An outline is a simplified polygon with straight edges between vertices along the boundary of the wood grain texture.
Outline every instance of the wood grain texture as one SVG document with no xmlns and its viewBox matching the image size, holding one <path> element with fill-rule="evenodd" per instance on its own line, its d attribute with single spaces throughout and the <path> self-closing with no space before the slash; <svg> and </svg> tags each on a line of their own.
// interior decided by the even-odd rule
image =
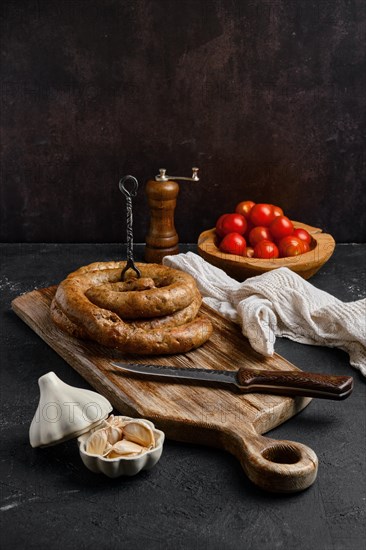
<svg viewBox="0 0 366 550">
<path fill-rule="evenodd" d="M 350 395 L 353 389 L 353 378 L 350 376 L 336 376 L 320 374 L 302 371 L 301 373 L 293 371 L 286 372 L 272 371 L 268 371 L 240 368 L 237 375 L 238 385 L 243 393 L 250 391 L 259 391 L 258 388 L 262 386 L 268 386 L 266 390 L 264 388 L 260 390 L 281 395 L 306 395 L 310 397 L 322 397 L 332 399 L 344 399 Z"/>
<path fill-rule="evenodd" d="M 175 228 L 174 219 L 174 214 L 177 198 L 179 191 L 179 184 L 174 181 L 168 181 L 162 182 L 154 180 L 149 180 L 145 188 L 148 199 L 148 204 L 150 211 L 150 220 L 148 232 L 146 236 L 145 261 L 152 263 L 160 263 L 165 255 L 177 254 L 179 251 L 178 244 L 179 238 Z"/>
<path fill-rule="evenodd" d="M 115 408 L 123 414 L 148 418 L 164 430 L 168 438 L 223 448 L 234 454 L 240 461 L 245 472 L 252 481 L 263 489 L 278 492 L 291 492 L 303 490 L 314 482 L 317 472 L 317 457 L 311 449 L 299 443 L 288 441 L 276 441 L 261 435 L 298 413 L 310 402 L 309 398 L 298 397 L 294 398 L 257 394 L 239 396 L 220 389 L 187 386 L 171 383 L 158 383 L 139 380 L 125 376 L 113 369 L 111 359 L 185 367 L 194 366 L 232 370 L 242 366 L 268 370 L 296 371 L 296 367 L 278 355 L 264 359 L 252 350 L 236 325 L 224 319 L 211 309 L 203 305 L 201 313 L 210 318 L 214 326 L 214 333 L 210 340 L 200 348 L 186 354 L 166 357 L 144 357 L 128 356 L 93 343 L 75 339 L 63 333 L 52 324 L 49 315 L 49 308 L 56 286 L 46 289 L 36 290 L 18 297 L 12 303 L 13 310 L 24 321 L 100 393 L 109 399 Z"/>
<path fill-rule="evenodd" d="M 321 229 L 313 227 L 303 223 L 294 221 L 295 228 L 305 228 L 312 236 L 311 250 L 304 254 L 298 256 L 285 258 L 271 259 L 267 260 L 254 258 L 247 258 L 237 255 L 226 254 L 220 251 L 217 245 L 216 229 L 210 229 L 203 232 L 199 235 L 198 242 L 198 252 L 204 259 L 213 265 L 222 269 L 230 276 L 240 281 L 280 267 L 287 267 L 301 276 L 305 279 L 312 277 L 333 254 L 335 247 L 335 241 L 331 235 L 323 233 Z"/>
</svg>

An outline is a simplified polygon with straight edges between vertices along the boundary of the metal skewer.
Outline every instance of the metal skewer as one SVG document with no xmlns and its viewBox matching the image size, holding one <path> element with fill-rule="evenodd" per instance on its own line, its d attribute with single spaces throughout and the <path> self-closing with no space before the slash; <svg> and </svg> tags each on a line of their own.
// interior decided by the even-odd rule
<svg viewBox="0 0 366 550">
<path fill-rule="evenodd" d="M 136 197 L 138 188 L 138 181 L 134 176 L 128 175 L 119 180 L 119 188 L 121 192 L 125 195 L 126 199 L 127 228 L 127 260 L 126 265 L 121 274 L 121 279 L 123 282 L 125 273 L 130 269 L 134 270 L 138 278 L 142 277 L 141 276 L 141 272 L 136 266 L 134 262 L 133 255 L 133 220 L 132 201 L 132 197 Z M 126 186 L 126 184 L 129 180 L 131 183 L 131 189 L 129 190 Z"/>
</svg>

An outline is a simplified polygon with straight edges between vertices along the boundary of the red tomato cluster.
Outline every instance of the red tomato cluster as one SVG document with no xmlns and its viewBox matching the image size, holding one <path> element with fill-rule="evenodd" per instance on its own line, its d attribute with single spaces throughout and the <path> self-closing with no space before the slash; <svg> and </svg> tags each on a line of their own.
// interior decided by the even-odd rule
<svg viewBox="0 0 366 550">
<path fill-rule="evenodd" d="M 270 259 L 300 255 L 310 250 L 311 236 L 305 229 L 295 229 L 290 219 L 284 215 L 283 211 L 280 207 L 268 204 L 256 204 L 251 201 L 244 201 L 237 204 L 235 212 L 221 215 L 216 224 L 216 232 L 220 240 L 219 249 L 225 253 L 257 258 Z"/>
</svg>

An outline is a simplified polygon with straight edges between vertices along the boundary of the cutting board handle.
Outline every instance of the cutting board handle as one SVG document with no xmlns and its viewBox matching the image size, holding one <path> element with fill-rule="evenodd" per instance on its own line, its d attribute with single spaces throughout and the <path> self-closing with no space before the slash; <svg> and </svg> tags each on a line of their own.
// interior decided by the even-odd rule
<svg viewBox="0 0 366 550">
<path fill-rule="evenodd" d="M 284 440 L 276 440 L 253 433 L 247 435 L 233 434 L 235 441 L 235 448 L 230 450 L 236 455 L 249 479 L 258 486 L 268 491 L 285 493 L 302 491 L 310 486 L 316 479 L 318 467 L 318 460 L 316 454 L 308 447 L 300 443 Z"/>
</svg>

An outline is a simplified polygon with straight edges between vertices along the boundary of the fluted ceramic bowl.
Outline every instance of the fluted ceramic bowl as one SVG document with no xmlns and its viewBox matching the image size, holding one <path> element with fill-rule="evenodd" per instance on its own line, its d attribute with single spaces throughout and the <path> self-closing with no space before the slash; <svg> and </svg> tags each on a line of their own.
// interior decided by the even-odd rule
<svg viewBox="0 0 366 550">
<path fill-rule="evenodd" d="M 142 470 L 148 470 L 154 467 L 159 460 L 162 454 L 165 435 L 162 431 L 156 429 L 153 423 L 144 419 L 136 419 L 123 416 L 118 417 L 124 421 L 137 420 L 141 420 L 150 426 L 153 431 L 155 439 L 155 447 L 138 456 L 128 457 L 121 457 L 109 459 L 87 453 L 85 449 L 86 442 L 90 436 L 90 432 L 82 435 L 77 440 L 81 458 L 85 466 L 94 473 L 102 473 L 111 478 L 116 478 L 122 476 L 133 476 L 137 474 Z"/>
</svg>

